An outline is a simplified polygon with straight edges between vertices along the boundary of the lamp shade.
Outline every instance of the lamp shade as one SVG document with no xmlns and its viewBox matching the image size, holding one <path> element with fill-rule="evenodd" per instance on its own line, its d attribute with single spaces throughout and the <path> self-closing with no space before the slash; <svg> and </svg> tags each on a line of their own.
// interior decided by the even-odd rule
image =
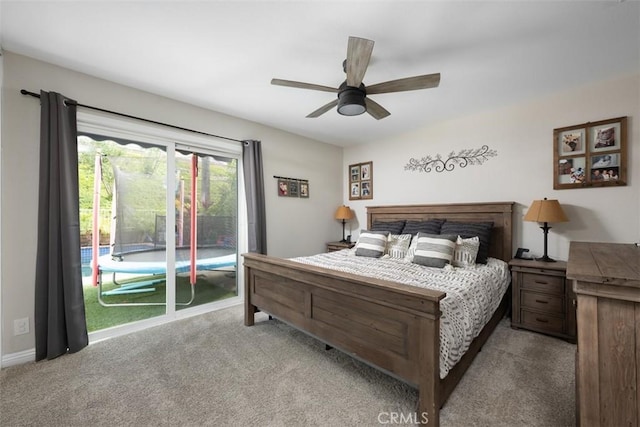
<svg viewBox="0 0 640 427">
<path fill-rule="evenodd" d="M 529 209 L 524 217 L 524 221 L 529 221 L 543 223 L 548 223 L 565 222 L 569 221 L 562 208 L 558 200 L 548 200 L 545 198 L 542 200 L 534 200 Z"/>
<path fill-rule="evenodd" d="M 354 217 L 353 212 L 349 207 L 343 205 L 338 208 L 335 213 L 335 219 L 340 220 L 349 220 L 353 218 Z"/>
</svg>

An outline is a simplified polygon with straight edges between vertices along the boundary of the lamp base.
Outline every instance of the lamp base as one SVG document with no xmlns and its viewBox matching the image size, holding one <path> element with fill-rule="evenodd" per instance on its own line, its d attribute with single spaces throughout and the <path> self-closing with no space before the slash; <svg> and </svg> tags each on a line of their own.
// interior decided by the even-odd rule
<svg viewBox="0 0 640 427">
<path fill-rule="evenodd" d="M 551 258 L 547 255 L 548 253 L 547 249 L 548 247 L 548 232 L 551 227 L 549 227 L 547 222 L 544 222 L 543 226 L 539 228 L 543 229 L 544 239 L 544 253 L 542 257 L 538 258 L 536 258 L 537 261 L 548 262 L 555 262 L 555 260 Z"/>
</svg>

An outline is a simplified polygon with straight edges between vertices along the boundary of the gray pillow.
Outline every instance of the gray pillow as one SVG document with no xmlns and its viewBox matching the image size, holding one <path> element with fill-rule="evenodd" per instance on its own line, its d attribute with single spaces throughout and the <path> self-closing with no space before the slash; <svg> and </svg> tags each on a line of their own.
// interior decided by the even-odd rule
<svg viewBox="0 0 640 427">
<path fill-rule="evenodd" d="M 432 219 L 428 220 L 420 221 L 411 220 L 407 220 L 402 231 L 402 234 L 408 234 L 415 235 L 419 232 L 430 234 L 440 234 L 442 224 L 446 221 L 443 219 Z"/>
<path fill-rule="evenodd" d="M 396 235 L 400 234 L 403 229 L 405 225 L 405 221 L 403 219 L 398 221 L 374 221 L 373 225 L 370 228 L 371 231 L 387 231 L 391 234 L 396 234 Z"/>
<path fill-rule="evenodd" d="M 356 244 L 356 248 L 355 255 L 358 256 L 379 258 L 385 253 L 389 232 L 387 231 L 372 231 L 362 230 Z"/>
<path fill-rule="evenodd" d="M 413 259 L 413 263 L 424 265 L 430 267 L 442 268 L 451 263 L 456 245 L 457 235 L 438 235 L 434 234 L 418 233 L 417 238 L 417 245 Z"/>
</svg>

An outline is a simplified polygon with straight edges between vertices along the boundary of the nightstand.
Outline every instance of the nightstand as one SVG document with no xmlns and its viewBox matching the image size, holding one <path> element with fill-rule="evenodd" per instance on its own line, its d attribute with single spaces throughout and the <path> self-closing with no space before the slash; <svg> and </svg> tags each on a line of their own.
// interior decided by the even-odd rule
<svg viewBox="0 0 640 427">
<path fill-rule="evenodd" d="M 328 242 L 326 245 L 326 251 L 329 252 L 338 251 L 344 249 L 349 249 L 354 247 L 356 243 L 350 242 Z"/>
<path fill-rule="evenodd" d="M 566 262 L 562 261 L 550 262 L 544 262 L 532 260 L 512 259 L 509 263 L 512 274 L 512 319 L 511 326 L 515 329 L 522 328 L 562 338 L 572 343 L 576 343 L 576 320 L 575 295 L 570 285 L 570 281 L 566 281 Z"/>
</svg>

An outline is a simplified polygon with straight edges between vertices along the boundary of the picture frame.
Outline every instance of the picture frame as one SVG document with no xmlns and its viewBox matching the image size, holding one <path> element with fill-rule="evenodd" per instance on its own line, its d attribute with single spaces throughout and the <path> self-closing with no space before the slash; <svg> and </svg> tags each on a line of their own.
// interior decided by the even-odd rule
<svg viewBox="0 0 640 427">
<path fill-rule="evenodd" d="M 278 196 L 283 197 L 288 197 L 289 195 L 289 181 L 286 179 L 278 179 L 277 183 L 278 185 L 277 186 Z"/>
<path fill-rule="evenodd" d="M 365 181 L 361 181 L 361 189 L 360 189 L 362 198 L 365 198 L 370 195 L 371 180 L 367 180 Z"/>
<path fill-rule="evenodd" d="M 356 182 L 360 180 L 360 166 L 358 165 L 351 165 L 350 168 L 350 182 Z"/>
<path fill-rule="evenodd" d="M 295 180 L 289 180 L 289 197 L 299 197 L 299 181 Z"/>
<path fill-rule="evenodd" d="M 586 138 L 586 129 L 583 128 L 579 129 L 572 129 L 560 133 L 559 138 L 559 155 L 561 156 L 583 154 L 585 153 L 585 148 L 587 143 Z"/>
<path fill-rule="evenodd" d="M 373 162 L 370 161 L 366 162 L 349 165 L 348 169 L 349 179 L 349 200 L 373 199 Z"/>
<path fill-rule="evenodd" d="M 610 123 L 597 126 L 594 126 L 590 142 L 592 152 L 608 151 L 620 148 L 620 138 L 615 137 L 620 134 L 620 123 Z"/>
<path fill-rule="evenodd" d="M 360 198 L 360 183 L 358 182 L 352 182 L 350 185 L 351 190 L 350 191 L 350 200 L 355 200 Z"/>
<path fill-rule="evenodd" d="M 586 123 L 554 129 L 554 162 L 553 175 L 554 189 L 565 189 L 614 186 L 627 186 L 627 116 Z"/>
<path fill-rule="evenodd" d="M 302 198 L 309 198 L 309 183 L 306 181 L 301 181 L 299 187 L 299 197 Z"/>
</svg>

